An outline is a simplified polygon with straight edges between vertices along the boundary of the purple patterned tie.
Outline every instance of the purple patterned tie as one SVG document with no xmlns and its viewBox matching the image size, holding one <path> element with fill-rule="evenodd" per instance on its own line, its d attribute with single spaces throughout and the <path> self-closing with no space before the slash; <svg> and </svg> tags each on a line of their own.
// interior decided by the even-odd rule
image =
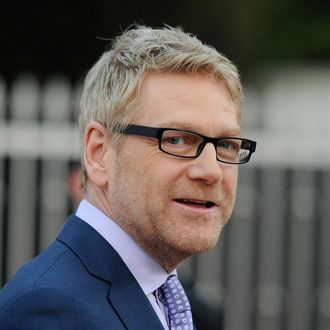
<svg viewBox="0 0 330 330">
<path fill-rule="evenodd" d="M 168 314 L 170 325 L 171 330 L 194 330 L 190 304 L 183 288 L 176 275 L 171 275 L 166 281 L 158 290 L 158 296 L 160 300 L 165 306 Z"/>
</svg>

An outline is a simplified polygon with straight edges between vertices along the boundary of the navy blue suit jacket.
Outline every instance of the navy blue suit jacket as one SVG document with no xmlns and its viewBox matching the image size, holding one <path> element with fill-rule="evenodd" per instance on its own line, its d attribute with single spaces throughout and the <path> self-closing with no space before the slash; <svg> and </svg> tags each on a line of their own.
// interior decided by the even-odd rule
<svg viewBox="0 0 330 330">
<path fill-rule="evenodd" d="M 163 328 L 149 301 L 133 276 L 115 250 L 90 226 L 75 216 L 71 216 L 56 240 L 48 249 L 21 268 L 13 278 L 0 290 L 0 329 L 20 329 L 45 329 L 49 330 L 56 329 L 116 329 L 128 329 L 159 330 Z"/>
</svg>

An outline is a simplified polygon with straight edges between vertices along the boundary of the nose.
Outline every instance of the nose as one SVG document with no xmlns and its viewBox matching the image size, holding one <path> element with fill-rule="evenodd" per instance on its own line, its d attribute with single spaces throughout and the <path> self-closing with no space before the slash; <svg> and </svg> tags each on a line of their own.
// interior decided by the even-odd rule
<svg viewBox="0 0 330 330">
<path fill-rule="evenodd" d="M 214 147 L 211 143 L 207 143 L 204 148 L 200 155 L 196 158 L 192 160 L 187 172 L 188 177 L 192 180 L 198 180 L 203 182 L 207 184 L 213 184 L 219 182 L 217 181 L 222 181 L 223 177 L 223 171 L 221 165 L 216 158 L 216 152 Z"/>
</svg>

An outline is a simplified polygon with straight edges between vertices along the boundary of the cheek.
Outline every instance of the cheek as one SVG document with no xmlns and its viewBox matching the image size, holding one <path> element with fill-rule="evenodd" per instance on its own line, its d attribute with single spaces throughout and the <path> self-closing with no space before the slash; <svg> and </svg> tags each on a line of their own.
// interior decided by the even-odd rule
<svg viewBox="0 0 330 330">
<path fill-rule="evenodd" d="M 182 163 L 178 162 L 177 159 L 172 156 L 167 155 L 157 150 L 157 152 L 153 154 L 148 154 L 148 156 L 143 158 L 140 162 L 142 165 L 138 171 L 140 176 L 141 181 L 147 186 L 152 186 L 153 189 L 159 192 L 163 190 L 169 189 L 177 179 L 181 177 L 185 169 L 180 169 L 180 163 L 182 166 Z"/>
<path fill-rule="evenodd" d="M 133 203 L 139 208 L 145 208 L 148 201 L 153 202 L 158 196 L 162 185 L 161 182 L 162 175 L 159 170 L 152 162 L 148 162 L 144 159 L 136 159 L 132 161 L 128 159 L 126 162 L 122 162 L 121 170 L 116 173 L 114 180 L 117 180 L 117 184 L 119 184 L 126 188 L 121 190 L 128 193 L 127 194 L 126 198 L 133 199 Z"/>
<path fill-rule="evenodd" d="M 230 196 L 232 196 L 232 203 L 234 203 L 236 196 L 237 185 L 238 177 L 238 171 L 237 167 L 232 167 L 234 168 L 227 168 L 225 172 L 224 170 L 224 178 L 222 182 L 222 185 L 224 189 L 228 194 Z"/>
<path fill-rule="evenodd" d="M 169 164 L 165 161 L 160 164 L 159 163 L 155 164 L 156 163 L 144 170 L 144 175 L 141 179 L 141 194 L 143 194 L 145 198 L 145 205 L 146 209 L 153 213 L 165 213 L 169 206 L 168 204 L 171 193 L 177 186 L 177 182 L 179 182 L 182 177 L 182 173 L 179 173 L 178 166 L 174 164 Z"/>
</svg>

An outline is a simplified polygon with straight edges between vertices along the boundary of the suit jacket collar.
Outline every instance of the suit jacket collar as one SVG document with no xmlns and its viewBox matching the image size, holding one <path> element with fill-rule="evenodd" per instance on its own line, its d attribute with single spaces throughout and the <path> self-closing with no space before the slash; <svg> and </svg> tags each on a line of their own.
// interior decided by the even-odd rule
<svg viewBox="0 0 330 330">
<path fill-rule="evenodd" d="M 131 273 L 117 253 L 106 240 L 87 224 L 76 216 L 71 215 L 57 239 L 69 247 L 77 256 L 82 262 L 90 274 L 110 283 L 109 302 L 117 312 L 120 317 L 127 328 L 132 329 L 163 329 L 162 325 L 144 293 Z"/>
</svg>

